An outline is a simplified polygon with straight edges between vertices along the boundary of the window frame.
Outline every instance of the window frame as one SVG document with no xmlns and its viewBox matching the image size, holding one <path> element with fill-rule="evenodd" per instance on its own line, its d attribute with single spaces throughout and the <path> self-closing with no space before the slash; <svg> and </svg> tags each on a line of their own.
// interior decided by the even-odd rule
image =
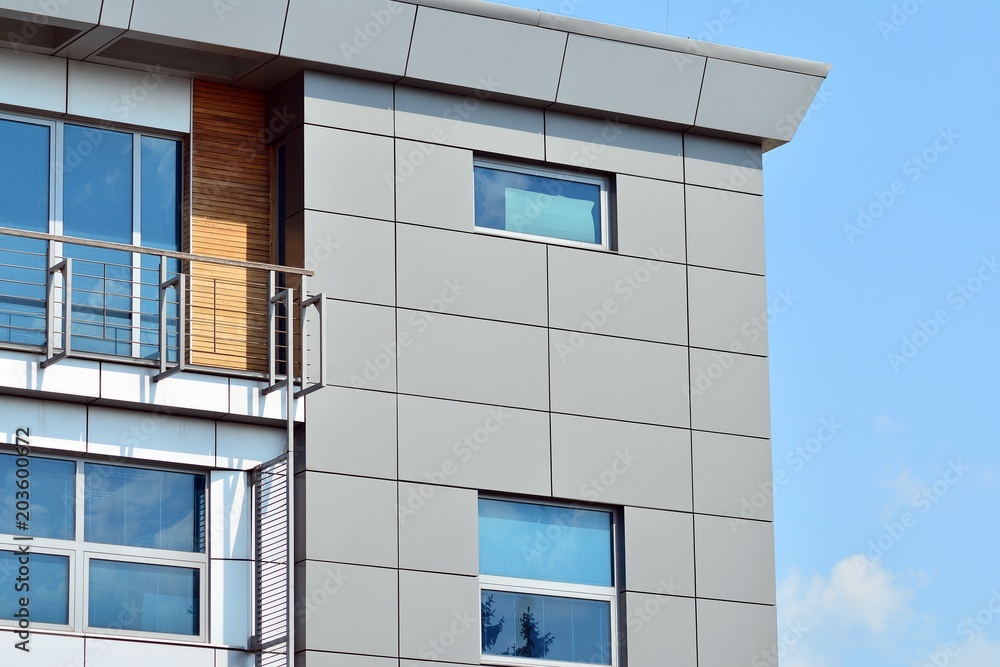
<svg viewBox="0 0 1000 667">
<path fill-rule="evenodd" d="M 473 179 L 477 167 L 481 167 L 526 175 L 598 186 L 600 187 L 600 204 L 599 208 L 601 236 L 601 243 L 589 243 L 536 234 L 511 231 L 479 226 L 474 218 L 474 228 L 475 232 L 517 239 L 536 241 L 565 246 L 586 249 L 612 251 L 610 201 L 611 177 L 593 173 L 576 172 L 547 165 L 535 165 L 487 157 L 473 157 Z"/>
<path fill-rule="evenodd" d="M 68 589 L 68 623 L 64 625 L 31 621 L 32 627 L 90 634 L 112 634 L 117 636 L 204 643 L 208 642 L 210 538 L 209 494 L 211 485 L 209 472 L 201 469 L 173 468 L 157 464 L 147 465 L 141 462 L 70 457 L 48 452 L 44 452 L 30 457 L 70 461 L 75 464 L 75 478 L 74 489 L 76 500 L 72 541 L 53 538 L 33 537 L 31 541 L 14 540 L 12 534 L 0 533 L 0 551 L 17 551 L 18 546 L 30 544 L 30 554 L 69 556 Z M 202 521 L 205 534 L 203 552 L 188 552 L 85 541 L 85 480 L 84 469 L 86 462 L 113 466 L 202 476 L 204 485 L 204 507 Z M 198 571 L 198 634 L 177 634 L 91 626 L 89 620 L 90 560 L 99 560 L 186 568 Z M 0 628 L 17 627 L 19 622 L 0 618 Z M 0 449 L 0 455 L 16 455 L 9 449 Z"/>
<path fill-rule="evenodd" d="M 486 500 L 520 504 L 538 505 L 564 509 L 589 511 L 607 513 L 610 518 L 611 556 L 611 586 L 605 586 L 569 583 L 546 580 L 478 574 L 480 601 L 484 592 L 495 591 L 574 599 L 605 601 L 609 603 L 610 663 L 592 663 L 488 654 L 483 651 L 484 647 L 480 645 L 480 664 L 492 664 L 513 667 L 548 665 L 555 667 L 620 667 L 619 628 L 619 543 L 620 521 L 618 510 L 613 508 L 595 507 L 570 501 L 562 502 L 545 499 L 512 498 L 488 494 L 479 494 L 477 501 L 477 544 L 479 539 L 478 528 L 478 500 Z"/>
</svg>

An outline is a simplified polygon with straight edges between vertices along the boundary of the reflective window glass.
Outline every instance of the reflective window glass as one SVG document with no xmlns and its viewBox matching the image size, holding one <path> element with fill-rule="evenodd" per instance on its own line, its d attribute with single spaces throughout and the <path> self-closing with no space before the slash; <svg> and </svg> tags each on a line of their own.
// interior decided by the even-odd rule
<svg viewBox="0 0 1000 667">
<path fill-rule="evenodd" d="M 0 488 L 3 492 L 0 502 L 0 533 L 67 540 L 74 540 L 75 494 L 75 462 L 35 457 L 19 457 L 8 454 L 0 454 Z M 18 512 L 26 512 L 29 518 L 22 524 L 24 516 Z M 17 466 L 19 460 L 29 465 Z M 19 483 L 27 488 L 19 488 Z"/>
<path fill-rule="evenodd" d="M 546 176 L 528 172 L 477 165 L 474 169 L 475 193 L 475 223 L 477 227 L 598 245 L 604 243 L 602 231 L 602 189 L 599 184 Z"/>
<path fill-rule="evenodd" d="M 120 545 L 192 552 L 204 552 L 204 477 L 200 475 L 159 471 L 88 463 L 85 467 L 85 541 Z"/>
<path fill-rule="evenodd" d="M 482 645 L 484 654 L 510 656 L 548 660 L 607 665 L 611 664 L 611 609 L 608 601 L 581 599 L 491 590 L 482 590 L 481 595 L 482 619 Z"/>
<path fill-rule="evenodd" d="M 28 600 L 27 611 L 29 622 L 46 623 L 65 625 L 69 623 L 68 595 L 69 577 L 69 558 L 65 556 L 37 553 L 23 554 L 5 550 L 0 552 L 0 620 L 18 620 L 24 616 L 20 602 L 22 597 Z"/>
<path fill-rule="evenodd" d="M 122 243 L 132 243 L 133 134 L 66 124 L 64 132 L 63 185 L 63 233 L 68 236 Z"/>
<path fill-rule="evenodd" d="M 602 586 L 609 586 L 613 584 L 612 561 L 612 518 L 609 512 L 486 499 L 479 499 L 479 539 L 480 573 L 490 575 Z"/>
<path fill-rule="evenodd" d="M 92 559 L 89 565 L 88 624 L 92 627 L 198 636 L 200 623 L 199 570 L 190 568 Z"/>
</svg>

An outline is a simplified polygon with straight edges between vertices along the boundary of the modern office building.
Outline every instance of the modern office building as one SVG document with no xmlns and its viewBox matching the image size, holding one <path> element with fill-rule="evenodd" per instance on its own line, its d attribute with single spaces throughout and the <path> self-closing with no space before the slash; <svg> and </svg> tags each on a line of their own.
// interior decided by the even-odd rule
<svg viewBox="0 0 1000 667">
<path fill-rule="evenodd" d="M 756 667 L 777 662 L 761 156 L 790 140 L 829 68 L 821 64 L 468 0 L 0 0 L 0 433 L 0 664 L 22 667 L 244 667 L 432 667 L 442 665 Z"/>
</svg>

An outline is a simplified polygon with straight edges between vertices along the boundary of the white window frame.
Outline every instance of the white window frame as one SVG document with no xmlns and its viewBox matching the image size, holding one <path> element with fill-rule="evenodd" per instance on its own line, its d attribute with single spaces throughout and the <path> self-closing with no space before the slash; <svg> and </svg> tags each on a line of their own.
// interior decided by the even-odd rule
<svg viewBox="0 0 1000 667">
<path fill-rule="evenodd" d="M 473 158 L 473 174 L 476 167 L 482 167 L 515 173 L 600 186 L 601 243 L 596 244 L 562 239 L 555 237 L 483 227 L 475 225 L 475 232 L 512 238 L 536 241 L 572 247 L 591 249 L 611 250 L 610 234 L 611 230 L 609 196 L 610 178 L 597 175 L 582 174 L 550 167 L 528 166 L 520 163 L 484 158 Z"/>
<path fill-rule="evenodd" d="M 82 459 L 44 452 L 32 457 L 70 461 L 76 465 L 74 482 L 75 500 L 74 539 L 70 540 L 36 537 L 30 541 L 14 540 L 12 535 L 0 533 L 0 550 L 17 552 L 18 546 L 29 544 L 31 554 L 69 556 L 68 595 L 68 624 L 62 625 L 31 621 L 31 627 L 92 634 L 108 634 L 156 639 L 176 640 L 193 643 L 208 642 L 208 586 L 210 538 L 208 509 L 209 505 L 210 479 L 207 470 L 187 470 L 129 462 Z M 143 470 L 198 475 L 204 477 L 204 515 L 202 519 L 205 532 L 204 552 L 188 552 L 108 544 L 84 541 L 85 491 L 84 466 L 87 462 Z M 151 565 L 162 565 L 192 569 L 199 571 L 199 626 L 197 635 L 177 634 L 89 626 L 89 564 L 92 559 Z M 18 622 L 0 618 L 0 627 L 17 627 Z M 14 454 L 9 450 L 3 449 L 0 454 Z"/>
<path fill-rule="evenodd" d="M 479 574 L 480 594 L 496 591 L 565 598 L 604 601 L 609 603 L 610 628 L 610 667 L 619 666 L 618 593 L 617 583 L 619 578 L 618 561 L 618 513 L 612 509 L 591 507 L 570 502 L 562 503 L 542 500 L 510 498 L 487 495 L 479 495 L 480 499 L 523 504 L 541 505 L 565 509 L 604 512 L 610 515 L 612 559 L 611 565 L 612 585 L 605 587 L 552 581 Z M 515 667 L 550 665 L 554 667 L 609 667 L 608 663 L 590 663 L 486 654 L 481 646 L 480 664 L 491 664 Z"/>
</svg>

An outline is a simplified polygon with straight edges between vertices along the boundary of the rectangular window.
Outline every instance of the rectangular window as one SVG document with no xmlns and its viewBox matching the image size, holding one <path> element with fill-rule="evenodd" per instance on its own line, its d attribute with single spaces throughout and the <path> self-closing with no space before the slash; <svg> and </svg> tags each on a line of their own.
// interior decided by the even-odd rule
<svg viewBox="0 0 1000 667">
<path fill-rule="evenodd" d="M 205 475 L 35 457 L 20 458 L 0 453 L 0 488 L 15 490 L 0 503 L 0 625 L 14 625 L 20 597 L 28 597 L 31 622 L 85 631 L 94 630 L 204 638 L 205 575 L 207 564 L 205 537 L 206 483 Z M 26 590 L 16 590 L 18 576 L 25 576 Z M 29 555 L 18 553 L 19 545 L 30 544 Z M 18 481 L 30 480 L 17 496 Z M 34 538 L 30 543 L 13 539 L 29 535 Z"/>
<path fill-rule="evenodd" d="M 614 517 L 613 512 L 481 498 L 479 502 L 479 537 L 483 662 L 517 665 L 545 662 L 603 665 L 616 665 L 616 591 L 614 577 Z"/>
<path fill-rule="evenodd" d="M 0 226 L 174 251 L 181 249 L 182 185 L 182 146 L 179 140 L 131 130 L 113 130 L 66 122 L 3 116 L 0 120 L 0 144 L 6 158 L 0 168 Z M 78 352 L 150 358 L 158 357 L 158 293 L 160 257 L 62 243 L 54 245 L 58 255 L 73 258 L 71 345 Z M 5 236 L 0 241 L 0 342 L 38 346 L 45 344 L 46 242 L 39 240 Z M 168 305 L 168 339 L 176 342 L 179 308 L 173 302 Z M 170 278 L 181 269 L 177 259 L 164 259 Z"/>
<path fill-rule="evenodd" d="M 521 166 L 477 159 L 474 163 L 475 201 L 475 225 L 478 230 L 515 237 L 551 240 L 567 245 L 602 248 L 609 248 L 608 180 L 602 177 Z"/>
</svg>

